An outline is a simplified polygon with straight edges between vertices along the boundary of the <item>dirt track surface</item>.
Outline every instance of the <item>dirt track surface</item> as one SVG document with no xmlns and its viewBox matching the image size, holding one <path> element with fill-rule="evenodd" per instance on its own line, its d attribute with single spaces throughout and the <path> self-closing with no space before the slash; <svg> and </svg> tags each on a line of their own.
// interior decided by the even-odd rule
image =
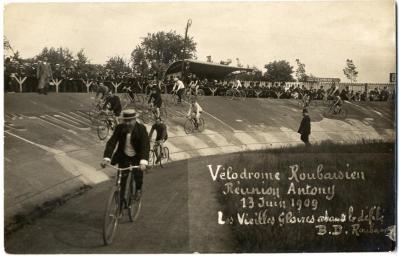
<svg viewBox="0 0 399 256">
<path fill-rule="evenodd" d="M 228 228 L 217 224 L 217 202 L 214 187 L 206 164 L 219 162 L 223 156 L 180 161 L 172 164 L 163 169 L 159 168 L 151 169 L 144 179 L 144 189 L 142 210 L 138 221 L 134 223 L 129 223 L 126 216 L 119 227 L 113 244 L 109 246 L 103 246 L 102 237 L 102 226 L 105 204 L 112 181 L 101 183 L 83 195 L 68 202 L 48 215 L 17 231 L 6 239 L 5 248 L 8 253 L 169 253 L 212 252 L 233 252 Z"/>
</svg>

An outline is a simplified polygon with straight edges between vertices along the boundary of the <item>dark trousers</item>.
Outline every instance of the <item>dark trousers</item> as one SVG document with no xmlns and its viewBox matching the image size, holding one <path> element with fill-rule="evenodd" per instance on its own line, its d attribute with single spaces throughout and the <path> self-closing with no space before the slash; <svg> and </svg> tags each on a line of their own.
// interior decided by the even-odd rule
<svg viewBox="0 0 399 256">
<path fill-rule="evenodd" d="M 118 165 L 119 168 L 125 168 L 130 166 L 131 165 L 135 165 L 133 166 L 139 165 L 140 159 L 139 159 L 135 157 L 130 157 L 124 154 L 121 154 Z M 135 181 L 136 187 L 137 190 L 141 190 L 143 182 L 143 172 L 139 169 L 133 169 L 132 173 Z M 125 170 L 127 171 L 123 171 L 122 175 L 121 184 L 121 191 L 125 191 L 129 170 Z"/>
<path fill-rule="evenodd" d="M 310 146 L 311 145 L 309 141 L 309 134 L 301 134 L 301 135 L 300 139 L 304 142 L 306 146 Z"/>
<path fill-rule="evenodd" d="M 177 92 L 178 97 L 179 97 L 178 101 L 181 102 L 182 98 L 182 94 L 184 93 L 184 89 L 179 89 Z"/>
</svg>

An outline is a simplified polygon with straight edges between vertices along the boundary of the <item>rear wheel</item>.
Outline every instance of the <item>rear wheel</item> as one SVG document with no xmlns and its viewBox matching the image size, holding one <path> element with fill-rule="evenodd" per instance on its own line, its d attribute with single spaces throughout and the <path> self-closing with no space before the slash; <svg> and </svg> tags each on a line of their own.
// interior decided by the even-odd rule
<svg viewBox="0 0 399 256">
<path fill-rule="evenodd" d="M 105 245 L 108 245 L 112 243 L 115 236 L 118 223 L 118 216 L 121 209 L 120 210 L 119 199 L 120 199 L 119 192 L 116 186 L 114 186 L 111 190 L 106 206 L 104 218 L 103 229 L 103 240 Z"/>
<path fill-rule="evenodd" d="M 136 187 L 132 172 L 131 171 L 130 176 L 128 182 L 128 195 L 127 199 L 128 205 L 128 210 L 129 222 L 133 222 L 137 220 L 139 216 L 141 208 L 141 198 L 138 200 L 136 200 Z"/>
<path fill-rule="evenodd" d="M 108 120 L 100 120 L 97 126 L 97 134 L 100 140 L 104 140 L 108 136 L 109 130 Z"/>
</svg>

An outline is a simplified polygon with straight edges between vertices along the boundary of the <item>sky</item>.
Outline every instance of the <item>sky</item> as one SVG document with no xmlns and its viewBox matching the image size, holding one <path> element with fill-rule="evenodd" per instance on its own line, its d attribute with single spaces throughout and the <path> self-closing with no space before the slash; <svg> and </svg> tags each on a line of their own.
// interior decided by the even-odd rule
<svg viewBox="0 0 399 256">
<path fill-rule="evenodd" d="M 236 65 L 235 59 L 239 57 L 241 64 L 263 68 L 265 64 L 277 60 L 287 60 L 296 69 L 295 58 L 305 64 L 306 73 L 319 77 L 336 77 L 348 82 L 342 71 L 348 58 L 353 60 L 359 71 L 358 82 L 389 82 L 389 73 L 395 72 L 395 14 L 394 1 L 387 0 L 365 1 L 352 1 L 259 2 L 246 3 L 242 2 L 186 2 L 164 3 L 160 2 L 134 3 L 72 3 L 68 4 L 56 3 L 15 3 L 6 5 L 4 13 L 4 33 L 14 50 L 18 50 L 23 58 L 36 56 L 44 47 L 67 47 L 75 53 L 83 48 L 92 63 L 103 64 L 111 56 L 119 55 L 128 59 L 132 51 L 148 33 L 174 30 L 183 36 L 188 18 L 193 21 L 188 33 L 197 43 L 197 58 L 206 61 L 206 56 L 211 55 L 214 62 L 231 58 Z"/>
</svg>

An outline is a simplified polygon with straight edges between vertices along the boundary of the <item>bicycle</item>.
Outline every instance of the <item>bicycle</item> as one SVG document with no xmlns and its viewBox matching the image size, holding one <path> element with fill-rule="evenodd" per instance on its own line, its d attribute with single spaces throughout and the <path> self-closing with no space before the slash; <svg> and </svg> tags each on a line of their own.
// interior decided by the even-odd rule
<svg viewBox="0 0 399 256">
<path fill-rule="evenodd" d="M 184 89 L 182 90 L 184 90 L 181 95 L 181 100 L 179 103 L 179 96 L 177 95 L 177 91 L 172 91 L 171 97 L 171 101 L 174 105 L 178 105 L 183 103 L 184 100 L 185 102 L 186 96 L 185 98 L 186 94 L 186 90 Z"/>
<path fill-rule="evenodd" d="M 246 95 L 245 91 L 236 89 L 228 89 L 226 92 L 225 97 L 231 100 L 236 99 L 236 98 L 241 100 L 245 100 L 246 96 Z"/>
<path fill-rule="evenodd" d="M 146 124 L 150 122 L 155 120 L 157 115 L 156 108 L 154 107 L 149 107 L 149 108 L 143 111 L 141 117 L 142 121 Z M 160 112 L 160 116 L 162 120 L 166 120 L 167 118 L 167 111 L 166 107 L 162 106 L 161 105 Z"/>
<path fill-rule="evenodd" d="M 138 105 L 142 105 L 145 101 L 144 96 L 136 94 L 133 94 L 134 97 L 132 98 L 130 94 L 128 89 L 124 89 L 124 92 L 121 98 L 122 104 L 122 108 L 125 109 L 128 105 L 133 104 Z"/>
<path fill-rule="evenodd" d="M 151 150 L 150 149 L 149 158 L 149 163 L 154 166 L 155 164 L 156 166 L 156 160 L 159 159 L 159 164 L 163 169 L 165 162 L 166 164 L 169 160 L 170 159 L 169 150 L 167 146 L 163 146 L 162 150 L 161 147 L 160 149 L 161 145 L 159 142 L 155 141 Z M 157 156 L 157 152 L 159 152 L 162 154 L 159 156 Z"/>
<path fill-rule="evenodd" d="M 185 98 L 189 100 L 193 97 L 196 97 L 197 100 L 200 101 L 204 98 L 205 93 L 203 89 L 198 89 L 195 93 L 195 90 L 194 89 L 189 90 L 191 89 L 185 91 Z M 194 93 L 191 92 L 194 90 Z"/>
<path fill-rule="evenodd" d="M 103 111 L 101 112 L 98 118 L 97 130 L 97 134 L 100 140 L 104 140 L 108 135 L 110 131 L 110 130 L 114 130 L 115 126 L 114 115 L 112 114 L 108 114 L 107 112 Z"/>
<path fill-rule="evenodd" d="M 347 112 L 341 105 L 338 111 L 337 110 L 337 106 L 333 104 L 325 110 L 323 114 L 324 114 L 324 116 L 328 118 L 334 116 L 336 116 L 341 119 L 345 119 L 347 116 Z"/>
<path fill-rule="evenodd" d="M 186 133 L 186 134 L 190 134 L 196 132 L 194 131 L 202 132 L 205 128 L 205 123 L 204 119 L 200 117 L 199 120 L 198 125 L 196 125 L 196 121 L 195 118 L 191 117 L 187 117 L 187 121 L 186 119 L 184 126 L 184 129 Z"/>
<path fill-rule="evenodd" d="M 108 165 L 118 171 L 116 177 L 116 182 L 112 187 L 107 201 L 104 215 L 103 230 L 103 240 L 105 245 L 110 245 L 115 237 L 117 228 L 119 221 L 123 216 L 124 209 L 128 211 L 129 222 L 133 222 L 137 220 L 141 209 L 142 202 L 141 197 L 138 201 L 136 198 L 136 191 L 134 179 L 134 175 L 132 175 L 133 169 L 137 169 L 141 167 L 137 166 L 132 166 L 125 168 L 119 168 L 112 165 Z M 125 191 L 121 191 L 122 172 L 129 169 L 129 175 L 127 179 Z M 123 193 L 123 198 L 121 198 L 121 193 Z"/>
</svg>

